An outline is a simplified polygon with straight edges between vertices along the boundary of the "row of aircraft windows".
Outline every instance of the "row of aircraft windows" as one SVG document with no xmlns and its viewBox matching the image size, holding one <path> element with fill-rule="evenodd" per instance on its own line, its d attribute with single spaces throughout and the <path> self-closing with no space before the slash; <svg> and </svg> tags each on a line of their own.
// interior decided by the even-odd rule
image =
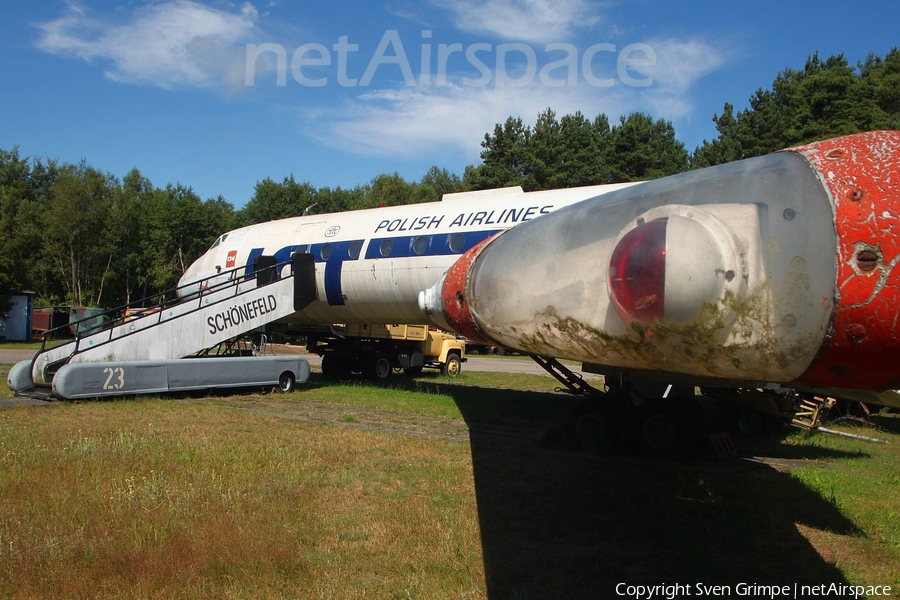
<svg viewBox="0 0 900 600">
<path fill-rule="evenodd" d="M 430 245 L 430 241 L 428 236 L 420 236 L 413 239 L 412 250 L 417 255 L 423 255 L 428 249 Z M 449 237 L 448 244 L 450 251 L 454 253 L 458 253 L 462 251 L 465 241 L 463 233 L 455 233 Z M 379 255 L 386 258 L 392 255 L 394 247 L 394 241 L 389 238 L 382 240 L 379 246 Z M 362 246 L 362 241 L 353 241 L 348 249 L 349 258 L 354 260 L 358 258 L 361 252 Z M 329 243 L 322 246 L 319 251 L 319 258 L 324 261 L 329 260 L 333 254 L 334 250 L 333 245 Z M 309 246 L 298 248 L 298 252 L 306 253 L 309 252 Z"/>
</svg>

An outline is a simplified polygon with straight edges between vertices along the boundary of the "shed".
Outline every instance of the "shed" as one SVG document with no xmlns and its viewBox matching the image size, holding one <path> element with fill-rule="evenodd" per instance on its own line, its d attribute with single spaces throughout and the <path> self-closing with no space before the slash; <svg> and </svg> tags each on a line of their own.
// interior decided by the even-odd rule
<svg viewBox="0 0 900 600">
<path fill-rule="evenodd" d="M 33 292 L 16 292 L 10 296 L 10 309 L 5 315 L 0 313 L 0 340 L 15 341 L 27 341 L 31 339 L 31 327 L 33 304 Z"/>
</svg>

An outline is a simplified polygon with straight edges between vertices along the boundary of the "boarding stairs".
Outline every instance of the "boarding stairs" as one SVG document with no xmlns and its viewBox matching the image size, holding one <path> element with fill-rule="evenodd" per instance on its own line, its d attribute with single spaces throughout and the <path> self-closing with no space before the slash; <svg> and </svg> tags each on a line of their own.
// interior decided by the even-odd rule
<svg viewBox="0 0 900 600">
<path fill-rule="evenodd" d="M 88 362 L 146 361 L 183 358 L 191 356 L 303 309 L 316 297 L 315 268 L 310 255 L 296 255 L 286 263 L 266 262 L 221 272 L 212 277 L 172 290 L 116 308 L 72 324 L 76 326 L 75 340 L 50 348 L 47 342 L 60 328 L 45 332 L 42 346 L 30 362 L 29 377 L 10 373 L 9 386 L 18 395 L 49 396 L 54 375 L 63 365 Z M 107 319 L 102 324 L 80 330 L 78 326 L 98 317 Z M 179 293 L 183 296 L 175 300 L 163 301 Z M 25 369 L 24 362 L 13 368 Z"/>
</svg>

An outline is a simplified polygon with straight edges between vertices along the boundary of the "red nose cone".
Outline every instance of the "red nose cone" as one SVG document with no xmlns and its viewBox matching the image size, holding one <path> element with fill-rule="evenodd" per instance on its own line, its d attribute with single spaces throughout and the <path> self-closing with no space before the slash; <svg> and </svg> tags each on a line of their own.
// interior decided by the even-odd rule
<svg viewBox="0 0 900 600">
<path fill-rule="evenodd" d="M 493 237 L 483 241 L 466 252 L 450 268 L 446 274 L 441 292 L 441 302 L 443 310 L 443 315 L 448 325 L 456 332 L 472 340 L 490 344 L 495 343 L 481 333 L 470 312 L 467 295 L 467 283 L 470 266 L 484 247 Z"/>
<path fill-rule="evenodd" d="M 900 387 L 900 293 L 900 223 L 900 131 L 880 131 L 842 137 L 792 149 L 808 159 L 829 192 L 834 210 L 838 244 L 836 249 L 837 269 L 837 284 L 835 304 L 829 336 L 819 355 L 799 381 L 812 385 L 862 389 L 887 389 Z"/>
</svg>

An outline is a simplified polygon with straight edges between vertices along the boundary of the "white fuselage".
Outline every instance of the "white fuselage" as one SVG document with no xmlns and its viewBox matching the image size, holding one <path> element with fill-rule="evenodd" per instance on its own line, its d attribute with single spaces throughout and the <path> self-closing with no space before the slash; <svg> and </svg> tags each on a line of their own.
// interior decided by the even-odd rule
<svg viewBox="0 0 900 600">
<path fill-rule="evenodd" d="M 182 297 L 198 291 L 193 283 L 221 272 L 223 279 L 244 275 L 240 267 L 252 272 L 257 256 L 274 256 L 279 263 L 286 263 L 294 253 L 310 253 L 315 259 L 318 300 L 285 320 L 302 323 L 416 323 L 425 320 L 417 301 L 419 292 L 431 287 L 462 254 L 475 245 L 501 231 L 564 207 L 632 184 L 615 184 L 529 193 L 513 188 L 446 195 L 442 202 L 428 203 L 289 218 L 254 225 L 223 234 L 209 250 L 186 270 L 180 282 Z M 279 273 L 283 276 L 290 267 L 284 264 Z"/>
</svg>

